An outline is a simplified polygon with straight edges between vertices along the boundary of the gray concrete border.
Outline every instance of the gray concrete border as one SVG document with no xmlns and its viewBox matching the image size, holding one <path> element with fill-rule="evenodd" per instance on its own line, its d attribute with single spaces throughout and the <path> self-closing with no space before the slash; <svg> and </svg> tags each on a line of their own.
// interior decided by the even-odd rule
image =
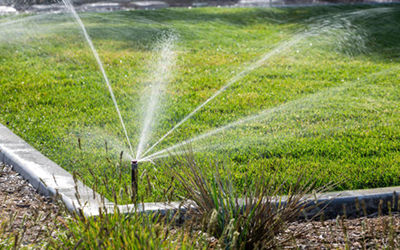
<svg viewBox="0 0 400 250">
<path fill-rule="evenodd" d="M 87 216 L 95 216 L 99 214 L 100 210 L 109 212 L 113 212 L 116 209 L 123 213 L 138 212 L 146 212 L 144 213 L 157 212 L 166 213 L 169 211 L 176 211 L 180 209 L 182 204 L 178 202 L 167 203 L 146 203 L 138 204 L 137 209 L 133 204 L 125 205 L 116 205 L 103 197 L 84 184 L 80 181 L 75 181 L 73 176 L 68 172 L 46 157 L 23 140 L 2 124 L 0 124 L 0 161 L 13 166 L 13 169 L 17 172 L 33 186 L 41 194 L 47 196 L 54 196 L 59 195 L 69 211 L 72 212 L 82 213 Z"/>
<path fill-rule="evenodd" d="M 46 196 L 50 196 L 59 195 L 69 211 L 74 212 L 82 213 L 87 216 L 95 216 L 99 214 L 100 210 L 112 212 L 116 209 L 123 213 L 140 212 L 147 213 L 154 212 L 167 213 L 170 211 L 174 212 L 183 209 L 187 209 L 187 203 L 184 207 L 181 202 L 161 203 L 139 203 L 136 208 L 133 204 L 123 205 L 116 205 L 93 191 L 93 190 L 79 181 L 75 182 L 72 175 L 42 154 L 27 143 L 2 124 L 0 124 L 0 161 L 13 166 L 14 170 L 23 176 L 40 193 Z M 382 188 L 323 193 L 315 195 L 315 199 L 309 199 L 308 203 L 310 208 L 303 216 L 310 218 L 318 214 L 323 210 L 324 218 L 333 218 L 339 215 L 345 215 L 348 217 L 354 217 L 378 214 L 378 211 L 384 213 L 389 210 L 396 211 L 400 210 L 399 198 L 400 192 L 400 187 L 389 187 Z"/>
<path fill-rule="evenodd" d="M 69 211 L 82 211 L 85 215 L 90 215 L 94 207 L 99 207 L 102 203 L 100 195 L 94 193 L 94 191 L 79 181 L 75 182 L 72 175 L 42 154 L 8 129 L 4 125 L 0 124 L 0 161 L 13 166 L 13 169 L 17 172 L 42 194 L 46 196 L 52 196 L 59 195 L 62 200 L 65 204 Z M 104 200 L 104 204 L 111 205 L 108 200 Z M 76 194 L 78 190 L 79 195 Z"/>
</svg>

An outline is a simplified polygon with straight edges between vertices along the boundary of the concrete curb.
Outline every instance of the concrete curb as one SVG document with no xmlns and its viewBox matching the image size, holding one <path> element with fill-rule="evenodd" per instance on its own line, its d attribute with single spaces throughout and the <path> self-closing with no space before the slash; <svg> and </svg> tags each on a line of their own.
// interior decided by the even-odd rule
<svg viewBox="0 0 400 250">
<path fill-rule="evenodd" d="M 12 165 L 14 170 L 17 172 L 42 194 L 46 196 L 52 196 L 59 195 L 69 211 L 73 212 L 76 211 L 82 212 L 86 215 L 91 215 L 91 211 L 103 204 L 98 194 L 94 194 L 94 191 L 79 181 L 75 182 L 72 175 L 52 161 L 47 158 L 20 138 L 0 123 L 0 161 Z M 105 205 L 111 205 L 108 200 L 104 200 Z M 78 191 L 78 196 L 76 191 Z"/>
<path fill-rule="evenodd" d="M 316 215 L 320 215 L 328 219 L 337 218 L 335 217 L 343 215 L 348 218 L 354 218 L 364 216 L 371 216 L 377 214 L 387 214 L 388 211 L 400 211 L 399 203 L 400 187 L 388 187 L 386 188 L 367 189 L 359 190 L 351 190 L 339 192 L 331 192 L 319 194 L 317 195 L 316 199 L 312 200 L 307 204 L 310 208 L 303 216 L 307 218 L 310 218 Z"/>
<path fill-rule="evenodd" d="M 13 166 L 14 170 L 24 177 L 35 188 L 42 194 L 46 196 L 50 196 L 59 195 L 69 211 L 74 212 L 82 213 L 87 216 L 97 216 L 101 210 L 112 213 L 117 209 L 123 213 L 139 212 L 144 213 L 158 212 L 164 214 L 181 210 L 186 210 L 188 206 L 183 206 L 181 202 L 161 203 L 144 203 L 138 204 L 137 209 L 133 204 L 123 205 L 117 205 L 107 200 L 79 181 L 75 182 L 72 175 L 42 154 L 8 129 L 4 125 L 0 124 L 0 161 Z M 309 218 L 319 214 L 323 211 L 324 218 L 334 218 L 339 215 L 345 215 L 348 217 L 366 216 L 380 212 L 384 213 L 389 210 L 395 211 L 400 210 L 399 198 L 400 192 L 400 187 L 381 188 L 360 190 L 351 190 L 340 192 L 333 192 L 317 194 L 315 199 L 309 199 L 308 202 L 310 208 L 303 216 Z"/>
</svg>

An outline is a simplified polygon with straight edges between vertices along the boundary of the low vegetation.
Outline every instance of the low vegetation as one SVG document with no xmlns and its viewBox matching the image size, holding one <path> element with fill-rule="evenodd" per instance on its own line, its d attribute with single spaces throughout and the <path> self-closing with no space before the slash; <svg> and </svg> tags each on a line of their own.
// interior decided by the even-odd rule
<svg viewBox="0 0 400 250">
<path fill-rule="evenodd" d="M 311 186 L 305 188 L 299 184 L 290 188 L 291 192 L 284 202 L 278 200 L 278 191 L 270 181 L 257 182 L 249 188 L 243 200 L 239 198 L 230 179 L 221 180 L 218 168 L 212 182 L 207 180 L 191 154 L 187 154 L 184 158 L 174 158 L 175 165 L 168 167 L 172 176 L 178 175 L 177 179 L 183 183 L 185 188 L 186 212 L 179 211 L 165 215 L 157 214 L 144 214 L 138 213 L 123 214 L 116 208 L 111 214 L 100 208 L 98 217 L 88 217 L 76 214 L 69 216 L 63 205 L 59 204 L 56 215 L 50 217 L 45 227 L 39 215 L 26 216 L 17 228 L 13 229 L 14 221 L 6 220 L 0 224 L 0 246 L 17 248 L 23 246 L 53 249 L 65 248 L 72 249 L 90 249 L 94 248 L 109 249 L 117 249 L 123 247 L 134 249 L 203 249 L 207 248 L 224 249 L 239 249 L 274 248 L 282 246 L 295 236 L 282 237 L 290 222 L 297 220 L 305 207 L 304 199 L 309 192 Z M 37 236 L 28 246 L 24 238 L 26 230 L 25 224 L 30 226 L 29 234 Z M 186 179 L 175 170 L 176 165 L 185 170 Z M 119 203 L 118 195 L 114 193 L 115 203 Z M 54 201 L 59 200 L 54 196 Z M 298 234 L 303 231 L 299 229 Z M 34 194 L 34 190 L 29 191 Z M 33 232 L 35 227 L 37 232 Z"/>
<path fill-rule="evenodd" d="M 189 176 L 185 184 L 191 183 L 191 186 L 186 186 L 186 198 L 192 198 L 198 209 L 189 209 L 185 215 L 186 221 L 181 220 L 183 213 L 161 215 L 157 214 L 124 214 L 116 210 L 111 213 L 105 213 L 101 209 L 98 217 L 88 217 L 68 214 L 62 204 L 52 203 L 56 213 L 45 215 L 26 210 L 26 214 L 20 213 L 8 216 L 0 216 L 0 249 L 90 249 L 94 248 L 111 249 L 127 248 L 132 249 L 249 249 L 260 248 L 271 249 L 308 247 L 345 248 L 389 248 L 394 249 L 399 247 L 400 219 L 397 213 L 389 211 L 389 216 L 381 216 L 374 218 L 364 218 L 348 220 L 344 215 L 331 220 L 309 221 L 296 221 L 304 208 L 301 198 L 306 198 L 310 186 L 306 187 L 301 185 L 291 186 L 287 203 L 276 203 L 278 197 L 270 197 L 278 192 L 271 184 L 272 178 L 255 183 L 245 195 L 245 199 L 241 200 L 233 188 L 232 180 L 228 178 L 224 179 L 217 172 L 209 182 L 191 155 L 174 159 L 176 164 L 171 167 L 181 166 Z M 10 173 L 7 167 L 1 167 L 0 172 L 3 178 L 8 178 Z M 39 196 L 31 188 L 30 192 L 20 192 L 26 195 Z M 13 188 L 22 189 L 20 185 L 9 185 Z M 176 171 L 168 167 L 172 174 Z M 7 192 L 1 189 L 0 195 Z M 25 182 L 18 183 L 27 186 Z M 213 168 L 218 168 L 214 163 Z"/>
<path fill-rule="evenodd" d="M 237 192 L 229 175 L 222 177 L 220 172 L 225 172 L 216 165 L 211 164 L 216 168 L 210 182 L 201 168 L 190 153 L 183 157 L 175 158 L 173 163 L 169 168 L 185 189 L 185 197 L 195 204 L 195 208 L 187 213 L 189 218 L 187 223 L 191 225 L 200 225 L 201 230 L 210 234 L 218 239 L 218 248 L 229 249 L 270 249 L 280 247 L 294 236 L 286 237 L 276 237 L 286 231 L 289 223 L 299 219 L 301 214 L 306 208 L 307 195 L 312 192 L 312 185 L 301 186 L 301 176 L 295 185 L 289 188 L 289 194 L 282 201 L 279 195 L 284 184 L 276 185 L 275 180 L 269 176 L 260 176 L 260 179 L 247 186 L 244 193 Z M 298 230 L 296 234 L 301 234 L 302 230 Z"/>
</svg>

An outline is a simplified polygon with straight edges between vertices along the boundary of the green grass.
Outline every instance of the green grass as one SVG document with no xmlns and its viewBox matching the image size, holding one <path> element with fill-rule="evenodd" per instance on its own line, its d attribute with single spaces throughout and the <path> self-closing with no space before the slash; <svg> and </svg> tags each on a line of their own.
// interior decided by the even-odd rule
<svg viewBox="0 0 400 250">
<path fill-rule="evenodd" d="M 259 118 L 191 144 L 197 158 L 208 168 L 207 160 L 224 161 L 231 171 L 239 191 L 248 175 L 256 179 L 263 170 L 274 174 L 276 178 L 295 183 L 300 172 L 314 177 L 320 186 L 332 181 L 339 181 L 338 189 L 349 189 L 400 185 L 400 145 L 399 141 L 400 115 L 398 109 L 400 102 L 399 76 L 400 36 L 400 7 L 393 5 L 353 6 L 272 9 L 240 8 L 171 9 L 106 13 L 82 13 L 82 18 L 105 66 L 126 123 L 132 144 L 138 144 L 143 106 L 139 99 L 148 92 L 152 76 L 152 66 L 159 56 L 155 46 L 166 33 L 171 33 L 178 37 L 176 46 L 177 58 L 172 77 L 164 97 L 158 125 L 151 138 L 149 147 L 183 118 L 242 70 L 276 47 L 298 35 L 311 30 L 312 34 L 274 56 L 234 84 L 163 141 L 153 152 L 246 117 L 263 112 Z M 51 159 L 69 171 L 76 171 L 87 184 L 93 184 L 96 178 L 104 179 L 118 190 L 129 182 L 128 151 L 120 123 L 104 81 L 76 23 L 67 15 L 46 15 L 31 18 L 26 22 L 8 23 L 25 17 L 1 17 L 0 22 L 0 121 Z M 156 168 L 149 163 L 141 164 L 142 183 L 140 193 L 144 200 L 178 199 L 180 188 L 163 169 L 160 162 Z M 112 190 L 96 187 L 102 193 L 111 194 Z M 121 164 L 118 159 L 121 150 L 125 156 Z M 173 184 L 175 193 L 167 195 Z"/>
</svg>

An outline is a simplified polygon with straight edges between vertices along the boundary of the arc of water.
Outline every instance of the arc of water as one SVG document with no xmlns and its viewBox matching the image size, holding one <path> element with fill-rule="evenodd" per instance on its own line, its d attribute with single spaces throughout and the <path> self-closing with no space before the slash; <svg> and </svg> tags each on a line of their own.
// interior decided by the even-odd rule
<svg viewBox="0 0 400 250">
<path fill-rule="evenodd" d="M 159 46 L 161 51 L 159 60 L 156 66 L 155 73 L 155 78 L 152 83 L 151 93 L 144 116 L 141 134 L 136 155 L 136 159 L 140 159 L 142 152 L 150 134 L 155 113 L 156 113 L 161 96 L 166 84 L 168 83 L 171 77 L 171 68 L 173 67 L 175 59 L 175 54 L 173 50 L 174 42 L 176 38 L 172 34 L 163 40 Z"/>
<path fill-rule="evenodd" d="M 185 122 L 189 119 L 202 108 L 232 85 L 232 84 L 246 76 L 250 72 L 264 64 L 269 58 L 282 51 L 285 49 L 289 48 L 304 38 L 309 36 L 318 34 L 321 32 L 327 31 L 326 28 L 332 26 L 331 20 L 341 19 L 346 21 L 348 17 L 352 15 L 356 15 L 365 14 L 366 11 L 352 11 L 354 12 L 337 14 L 330 16 L 325 16 L 323 17 L 326 22 L 322 22 L 322 24 L 311 25 L 308 30 L 303 33 L 296 35 L 290 40 L 282 44 L 271 51 L 266 53 L 263 57 L 253 64 L 252 64 L 235 76 L 229 80 L 227 84 L 225 85 L 209 98 L 204 102 L 198 106 L 189 114 L 185 117 L 164 135 L 154 144 L 150 148 L 145 151 L 144 156 L 152 150 L 167 137 Z M 315 18 L 310 18 L 308 21 L 313 23 Z"/>
<path fill-rule="evenodd" d="M 177 148 L 182 147 L 193 142 L 206 138 L 219 133 L 225 130 L 242 124 L 256 119 L 265 115 L 269 113 L 271 113 L 277 110 L 282 107 L 277 107 L 264 111 L 255 115 L 250 116 L 221 127 L 190 139 L 177 144 L 157 152 L 144 158 L 143 160 L 152 159 L 158 155 L 167 153 Z"/>
<path fill-rule="evenodd" d="M 104 79 L 106 83 L 110 94 L 116 110 L 126 138 L 130 150 L 132 155 L 134 155 L 132 146 L 130 141 L 129 138 L 126 127 L 123 119 L 113 91 L 107 75 L 104 69 L 102 62 L 100 58 L 84 25 L 81 19 L 77 13 L 71 2 L 68 0 L 62 0 L 64 4 L 70 11 L 79 25 L 90 48 L 96 60 Z"/>
<path fill-rule="evenodd" d="M 153 149 L 167 137 L 179 127 L 189 119 L 207 104 L 218 96 L 236 82 L 242 79 L 252 71 L 260 67 L 269 59 L 273 56 L 289 48 L 312 33 L 306 32 L 301 34 L 296 35 L 288 41 L 283 43 L 277 47 L 263 55 L 259 60 L 245 68 L 245 69 L 236 75 L 232 78 L 221 88 L 205 101 L 194 109 L 191 113 L 186 116 L 164 135 L 154 144 L 150 148 L 145 151 L 144 156 Z"/>
<path fill-rule="evenodd" d="M 323 98 L 327 94 L 332 94 L 333 92 L 337 92 L 342 91 L 353 86 L 358 83 L 366 81 L 372 76 L 373 77 L 381 75 L 399 67 L 395 66 L 375 73 L 370 74 L 359 80 L 348 82 L 340 86 L 331 88 L 325 89 L 316 93 L 308 95 L 306 97 L 295 100 L 261 112 L 257 114 L 249 116 L 213 130 L 209 131 L 205 133 L 182 142 L 174 145 L 143 158 L 143 160 L 148 160 L 155 159 L 159 156 L 164 155 L 171 152 L 176 149 L 199 140 L 204 139 L 211 136 L 219 133 L 226 130 L 260 118 L 264 117 L 269 114 L 285 109 L 285 108 L 298 107 L 306 101 L 311 101 L 318 98 Z"/>
</svg>

